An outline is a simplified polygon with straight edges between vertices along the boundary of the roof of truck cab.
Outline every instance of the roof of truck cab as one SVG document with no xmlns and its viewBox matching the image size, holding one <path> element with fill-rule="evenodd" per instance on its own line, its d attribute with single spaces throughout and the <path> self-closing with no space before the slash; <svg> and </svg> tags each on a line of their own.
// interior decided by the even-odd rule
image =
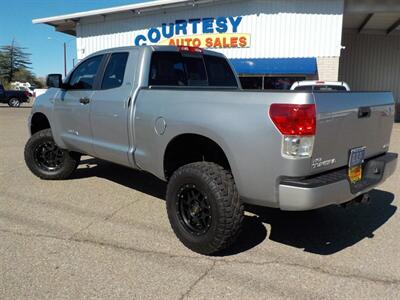
<svg viewBox="0 0 400 300">
<path fill-rule="evenodd" d="M 100 54 L 125 51 L 130 51 L 134 49 L 150 49 L 153 51 L 165 51 L 180 52 L 179 48 L 177 46 L 163 45 L 144 45 L 142 46 L 129 46 L 110 48 L 101 50 L 91 54 L 90 56 L 92 56 Z M 204 49 L 201 49 L 203 53 L 204 54 L 222 57 L 226 57 L 224 55 L 218 52 Z"/>
</svg>

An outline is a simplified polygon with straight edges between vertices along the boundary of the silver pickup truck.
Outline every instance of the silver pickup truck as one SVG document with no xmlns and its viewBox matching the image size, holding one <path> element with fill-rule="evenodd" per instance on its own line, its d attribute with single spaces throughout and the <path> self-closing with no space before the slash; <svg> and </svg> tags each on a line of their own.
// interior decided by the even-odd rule
<svg viewBox="0 0 400 300">
<path fill-rule="evenodd" d="M 29 121 L 30 138 L 25 147 L 25 160 L 30 170 L 41 179 L 64 179 L 70 176 L 78 166 L 82 154 L 88 155 L 132 168 L 146 171 L 168 182 L 166 197 L 168 215 L 172 227 L 177 236 L 189 249 L 204 254 L 211 254 L 230 246 L 240 230 L 245 203 L 288 210 L 308 210 L 362 198 L 369 191 L 394 173 L 398 155 L 388 152 L 394 116 L 394 104 L 391 92 L 315 92 L 299 91 L 271 92 L 243 91 L 230 64 L 222 54 L 197 48 L 164 46 L 146 46 L 110 49 L 92 54 L 84 60 L 62 81 L 61 75 L 53 74 L 48 76 L 49 91 L 36 99 Z"/>
</svg>

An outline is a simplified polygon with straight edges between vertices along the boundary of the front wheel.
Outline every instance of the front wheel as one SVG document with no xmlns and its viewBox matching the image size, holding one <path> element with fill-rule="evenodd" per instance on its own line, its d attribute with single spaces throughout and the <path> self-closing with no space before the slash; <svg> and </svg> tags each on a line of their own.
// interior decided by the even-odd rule
<svg viewBox="0 0 400 300">
<path fill-rule="evenodd" d="M 80 155 L 72 153 L 58 147 L 55 142 L 52 135 L 51 129 L 45 129 L 33 134 L 26 144 L 24 154 L 26 163 L 31 172 L 42 179 L 53 180 L 58 180 L 65 179 L 71 176 L 71 175 L 78 166 L 80 159 Z"/>
<path fill-rule="evenodd" d="M 168 184 L 166 202 L 167 200 L 167 211 L 171 226 L 177 236 L 185 246 L 194 251 L 201 254 L 210 255 L 227 248 L 234 242 L 240 230 L 244 214 L 243 204 L 241 202 L 231 173 L 215 163 L 205 162 L 196 162 L 184 166 L 175 171 Z"/>
<path fill-rule="evenodd" d="M 12 107 L 20 107 L 21 103 L 19 99 L 17 98 L 11 98 L 8 103 L 9 106 Z"/>
</svg>

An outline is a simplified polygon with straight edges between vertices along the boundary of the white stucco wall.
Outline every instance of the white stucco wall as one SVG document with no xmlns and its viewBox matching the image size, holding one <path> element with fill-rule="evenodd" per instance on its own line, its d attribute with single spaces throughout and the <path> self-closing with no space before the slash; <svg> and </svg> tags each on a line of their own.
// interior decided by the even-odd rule
<svg viewBox="0 0 400 300">
<path fill-rule="evenodd" d="M 140 34 L 146 35 L 150 27 L 161 29 L 161 24 L 183 19 L 187 20 L 193 18 L 241 16 L 242 20 L 236 32 L 251 35 L 250 46 L 245 48 L 216 49 L 231 58 L 278 58 L 301 57 L 340 57 L 343 11 L 343 0 L 244 0 L 242 1 L 222 1 L 202 7 L 192 7 L 145 13 L 138 15 L 133 12 L 84 19 L 77 25 L 77 42 L 78 60 L 96 51 L 107 48 L 134 45 L 135 38 Z M 191 28 L 188 27 L 187 36 L 192 34 Z"/>
</svg>

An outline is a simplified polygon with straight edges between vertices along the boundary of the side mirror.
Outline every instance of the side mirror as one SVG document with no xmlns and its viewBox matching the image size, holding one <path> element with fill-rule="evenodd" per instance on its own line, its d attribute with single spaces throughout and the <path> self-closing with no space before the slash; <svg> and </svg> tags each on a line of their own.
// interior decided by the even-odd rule
<svg viewBox="0 0 400 300">
<path fill-rule="evenodd" d="M 62 82 L 62 75 L 60 74 L 49 74 L 47 77 L 46 82 L 46 86 L 47 84 L 48 88 L 62 88 L 63 83 Z"/>
</svg>

